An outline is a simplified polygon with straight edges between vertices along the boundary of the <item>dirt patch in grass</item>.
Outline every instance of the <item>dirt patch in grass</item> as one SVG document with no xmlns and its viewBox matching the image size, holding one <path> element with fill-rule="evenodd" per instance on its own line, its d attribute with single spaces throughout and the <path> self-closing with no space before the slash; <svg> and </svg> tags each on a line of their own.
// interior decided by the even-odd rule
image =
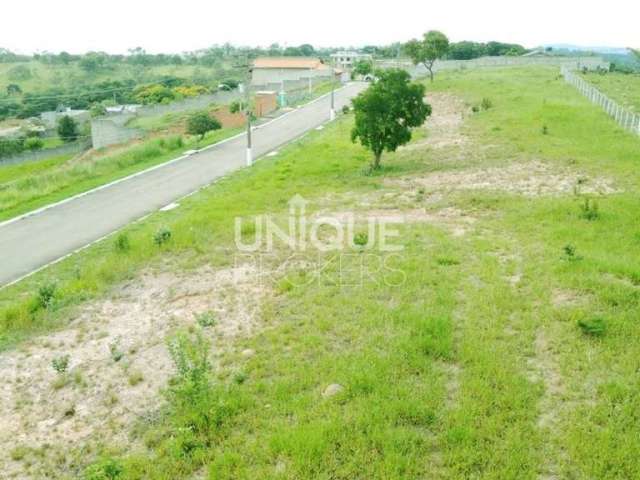
<svg viewBox="0 0 640 480">
<path fill-rule="evenodd" d="M 543 329 L 539 329 L 534 340 L 534 355 L 529 361 L 530 379 L 535 382 L 541 382 L 544 388 L 544 393 L 538 405 L 539 412 L 538 419 L 538 428 L 545 430 L 557 429 L 560 421 L 560 417 L 565 401 L 566 389 L 558 363 L 557 354 Z M 551 480 L 560 478 L 558 465 L 554 458 L 559 454 L 562 458 L 567 454 L 563 451 L 556 452 L 551 444 L 547 443 L 545 447 L 545 452 L 538 476 L 538 479 Z"/>
<path fill-rule="evenodd" d="M 587 298 L 586 298 L 579 293 L 574 291 L 568 290 L 563 290 L 559 289 L 552 292 L 551 301 L 552 305 L 556 308 L 560 308 L 573 307 L 583 305 L 587 302 Z"/>
<path fill-rule="evenodd" d="M 453 207 L 448 207 L 437 210 L 428 210 L 423 208 L 403 210 L 399 209 L 377 209 L 324 212 L 316 213 L 313 218 L 317 220 L 321 218 L 336 220 L 342 224 L 354 223 L 359 224 L 370 222 L 383 222 L 389 224 L 408 224 L 423 223 L 445 228 L 454 236 L 461 236 L 468 232 L 476 222 L 475 218 L 468 215 L 461 210 Z"/>
<path fill-rule="evenodd" d="M 260 304 L 267 292 L 255 270 L 249 266 L 219 270 L 204 268 L 188 274 L 148 273 L 120 288 L 111 298 L 88 305 L 67 329 L 29 342 L 16 351 L 0 355 L 0 373 L 4 381 L 0 389 L 0 439 L 3 474 L 40 478 L 37 472 L 24 473 L 27 462 L 8 458 L 13 447 L 22 446 L 37 450 L 48 444 L 51 454 L 37 461 L 51 464 L 53 456 L 60 458 L 71 445 L 78 447 L 105 440 L 124 441 L 132 423 L 142 415 L 156 410 L 162 402 L 160 391 L 173 373 L 173 365 L 166 347 L 166 338 L 177 329 L 200 328 L 212 341 L 214 351 L 226 350 L 232 338 L 251 332 L 257 325 Z M 52 366 L 52 360 L 69 355 L 69 366 L 66 374 L 57 373 Z M 65 461 L 56 460 L 56 468 L 64 468 Z"/>
<path fill-rule="evenodd" d="M 432 114 L 421 128 L 425 130 L 425 138 L 412 143 L 401 149 L 406 150 L 412 150 L 430 147 L 438 149 L 440 148 L 460 146 L 466 144 L 469 138 L 460 132 L 467 109 L 463 101 L 457 96 L 447 93 L 432 93 L 426 96 L 426 100 L 432 107 Z"/>
<path fill-rule="evenodd" d="M 577 193 L 590 194 L 611 194 L 617 191 L 611 180 L 604 178 L 590 178 L 568 168 L 554 167 L 538 161 L 512 163 L 508 166 L 435 173 L 424 176 L 390 181 L 396 184 L 402 185 L 406 188 L 449 191 L 458 190 L 476 190 L 499 191 L 531 197 L 551 195 L 564 195 Z"/>
</svg>

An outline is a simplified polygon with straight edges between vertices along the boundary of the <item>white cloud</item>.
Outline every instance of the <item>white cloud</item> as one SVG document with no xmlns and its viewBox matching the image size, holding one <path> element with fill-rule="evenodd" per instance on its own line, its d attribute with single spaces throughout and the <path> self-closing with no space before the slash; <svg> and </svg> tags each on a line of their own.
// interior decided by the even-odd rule
<svg viewBox="0 0 640 480">
<path fill-rule="evenodd" d="M 640 15 L 640 3 L 627 0 L 611 0 L 607 2 L 543 0 L 528 2 L 493 0 L 472 1 L 452 0 L 440 3 L 423 1 L 397 0 L 390 2 L 354 2 L 331 0 L 304 3 L 299 1 L 273 0 L 266 2 L 220 2 L 188 0 L 168 3 L 146 0 L 131 1 L 117 0 L 102 3 L 74 0 L 43 1 L 22 0 L 4 4 L 0 13 L 0 46 L 21 52 L 65 50 L 74 53 L 97 49 L 122 54 L 132 47 L 141 46 L 151 52 L 178 52 L 206 47 L 215 43 L 254 45 L 311 43 L 317 46 L 339 46 L 389 43 L 406 40 L 430 29 L 440 29 L 453 40 L 495 40 L 520 43 L 530 47 L 545 43 L 569 43 L 593 46 L 640 46 L 640 31 L 636 23 Z"/>
</svg>

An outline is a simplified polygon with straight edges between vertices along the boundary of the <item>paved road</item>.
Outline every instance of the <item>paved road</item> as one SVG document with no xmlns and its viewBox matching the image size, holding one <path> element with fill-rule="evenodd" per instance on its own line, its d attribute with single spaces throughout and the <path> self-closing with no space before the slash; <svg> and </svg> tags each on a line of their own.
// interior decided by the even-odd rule
<svg viewBox="0 0 640 480">
<path fill-rule="evenodd" d="M 241 136 L 180 160 L 79 197 L 11 223 L 0 225 L 0 286 L 16 280 L 94 241 L 147 214 L 165 206 L 228 173 L 245 166 L 246 138 Z M 327 96 L 260 127 L 253 132 L 253 148 L 255 157 L 261 156 L 315 128 L 328 120 L 330 98 Z M 336 92 L 336 110 L 340 108 L 366 86 L 355 82 Z"/>
</svg>

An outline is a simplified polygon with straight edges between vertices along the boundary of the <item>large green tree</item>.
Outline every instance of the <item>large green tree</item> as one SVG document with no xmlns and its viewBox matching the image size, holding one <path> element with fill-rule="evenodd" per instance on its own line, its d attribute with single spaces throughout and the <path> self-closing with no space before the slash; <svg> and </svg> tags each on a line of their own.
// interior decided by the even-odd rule
<svg viewBox="0 0 640 480">
<path fill-rule="evenodd" d="M 355 113 L 355 124 L 351 133 L 352 142 L 359 140 L 361 144 L 373 153 L 372 170 L 380 167 L 381 156 L 384 151 L 393 152 L 401 145 L 408 143 L 411 139 L 411 129 L 422 125 L 431 112 L 431 106 L 424 102 L 425 88 L 422 84 L 411 82 L 410 76 L 406 71 L 399 69 L 390 69 L 377 72 L 378 80 L 367 89 L 352 100 Z"/>
<path fill-rule="evenodd" d="M 414 39 L 405 44 L 405 52 L 411 59 L 415 65 L 423 64 L 429 72 L 431 81 L 433 81 L 433 67 L 436 61 L 444 56 L 448 52 L 449 46 L 449 39 L 441 32 L 432 30 L 424 34 L 423 39 L 421 40 Z"/>
</svg>

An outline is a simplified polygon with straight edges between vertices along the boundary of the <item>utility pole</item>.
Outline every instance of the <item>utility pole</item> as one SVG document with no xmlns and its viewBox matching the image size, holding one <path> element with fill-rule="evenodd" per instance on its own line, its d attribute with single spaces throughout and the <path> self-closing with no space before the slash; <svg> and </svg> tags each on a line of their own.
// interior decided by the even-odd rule
<svg viewBox="0 0 640 480">
<path fill-rule="evenodd" d="M 246 59 L 246 63 L 236 66 L 236 68 L 245 69 L 246 75 L 246 79 L 244 87 L 245 89 L 245 113 L 247 125 L 247 129 L 246 166 L 252 166 L 253 162 L 252 143 L 252 132 L 251 115 L 252 115 L 250 103 L 250 87 L 252 67 L 249 55 L 247 53 Z"/>
</svg>

